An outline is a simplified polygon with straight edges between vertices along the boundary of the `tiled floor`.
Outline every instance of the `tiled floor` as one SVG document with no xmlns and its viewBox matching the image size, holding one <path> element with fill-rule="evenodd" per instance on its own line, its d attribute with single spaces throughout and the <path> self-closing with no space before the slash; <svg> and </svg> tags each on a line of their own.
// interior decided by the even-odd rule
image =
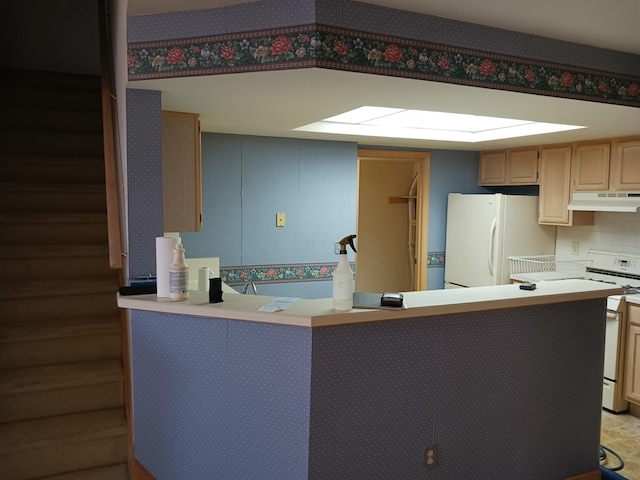
<svg viewBox="0 0 640 480">
<path fill-rule="evenodd" d="M 614 451 L 621 456 L 625 464 L 623 469 L 616 472 L 630 480 L 640 480 L 640 418 L 628 413 L 613 414 L 605 411 L 602 413 L 601 444 Z M 614 467 L 620 463 L 611 453 L 607 452 L 607 459 L 600 463 L 605 466 Z"/>
</svg>

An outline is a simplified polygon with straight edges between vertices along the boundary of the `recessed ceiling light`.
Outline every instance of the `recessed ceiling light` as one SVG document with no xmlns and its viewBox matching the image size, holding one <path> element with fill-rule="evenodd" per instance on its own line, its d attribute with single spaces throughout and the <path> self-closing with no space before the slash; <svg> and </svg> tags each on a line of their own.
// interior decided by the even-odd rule
<svg viewBox="0 0 640 480">
<path fill-rule="evenodd" d="M 307 125 L 294 129 L 300 131 L 350 135 L 467 142 L 471 143 L 585 128 L 584 126 L 544 123 L 524 120 L 474 115 L 368 106 L 365 106 Z"/>
</svg>

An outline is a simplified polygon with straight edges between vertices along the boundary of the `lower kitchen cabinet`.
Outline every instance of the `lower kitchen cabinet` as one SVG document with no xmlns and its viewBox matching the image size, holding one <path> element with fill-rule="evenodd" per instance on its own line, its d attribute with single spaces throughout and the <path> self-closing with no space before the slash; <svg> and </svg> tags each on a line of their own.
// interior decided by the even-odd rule
<svg viewBox="0 0 640 480">
<path fill-rule="evenodd" d="M 627 344 L 624 383 L 625 381 L 625 399 L 636 404 L 640 404 L 640 306 L 629 304 L 628 309 L 628 315 L 629 323 L 627 335 Z"/>
</svg>

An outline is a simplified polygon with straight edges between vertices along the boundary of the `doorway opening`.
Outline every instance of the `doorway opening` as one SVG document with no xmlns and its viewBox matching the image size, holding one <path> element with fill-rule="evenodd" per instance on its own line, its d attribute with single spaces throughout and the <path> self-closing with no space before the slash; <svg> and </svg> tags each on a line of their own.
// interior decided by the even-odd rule
<svg viewBox="0 0 640 480">
<path fill-rule="evenodd" d="M 356 290 L 367 292 L 395 292 L 419 290 L 426 290 L 428 256 L 427 252 L 429 189 L 429 167 L 430 153 L 423 152 L 360 149 L 358 153 L 357 221 Z"/>
</svg>

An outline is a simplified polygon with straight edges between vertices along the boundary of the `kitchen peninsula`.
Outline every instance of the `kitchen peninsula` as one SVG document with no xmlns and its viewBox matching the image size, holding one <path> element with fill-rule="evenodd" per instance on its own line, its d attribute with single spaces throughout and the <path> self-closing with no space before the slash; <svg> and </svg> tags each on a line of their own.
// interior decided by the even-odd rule
<svg viewBox="0 0 640 480">
<path fill-rule="evenodd" d="M 599 478 L 598 459 L 602 386 L 602 362 L 606 297 L 619 291 L 617 287 L 581 279 L 540 283 L 535 291 L 520 290 L 517 285 L 405 293 L 405 310 L 331 310 L 331 299 L 298 300 L 288 310 L 272 313 L 257 311 L 275 298 L 249 295 L 225 295 L 222 303 L 209 304 L 207 292 L 193 292 L 186 302 L 172 302 L 149 295 L 118 297 L 119 307 L 131 309 L 135 458 L 157 479 L 376 479 L 407 478 L 428 479 L 475 478 L 564 479 L 593 472 L 583 479 Z M 435 463 L 427 461 L 429 451 L 435 455 Z"/>
</svg>

